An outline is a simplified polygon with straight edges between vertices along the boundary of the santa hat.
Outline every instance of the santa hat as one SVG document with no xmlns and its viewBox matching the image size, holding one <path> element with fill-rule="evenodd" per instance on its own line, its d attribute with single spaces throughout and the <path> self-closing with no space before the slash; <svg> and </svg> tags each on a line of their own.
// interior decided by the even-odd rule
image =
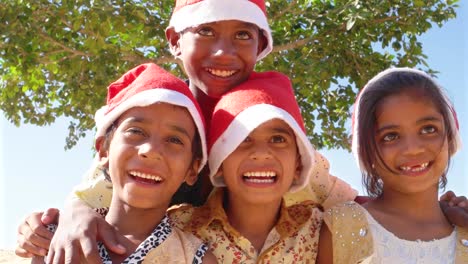
<svg viewBox="0 0 468 264">
<path fill-rule="evenodd" d="M 176 0 L 176 4 L 170 21 L 169 26 L 174 28 L 176 32 L 180 32 L 187 28 L 207 23 L 226 20 L 236 20 L 251 23 L 259 27 L 268 42 L 266 48 L 257 56 L 257 60 L 260 60 L 270 53 L 273 47 L 273 41 L 270 28 L 267 19 L 267 14 L 264 0 Z"/>
<path fill-rule="evenodd" d="M 187 109 L 191 116 L 201 139 L 202 156 L 200 171 L 207 160 L 207 156 L 205 130 L 205 125 L 201 110 L 198 104 L 187 86 L 184 82 L 155 64 L 151 63 L 147 63 L 138 66 L 126 73 L 119 79 L 108 86 L 107 104 L 98 110 L 95 115 L 95 120 L 97 128 L 96 137 L 97 138 L 105 135 L 106 131 L 123 113 L 132 108 L 148 106 L 157 103 L 167 103 L 183 107 Z"/>
<path fill-rule="evenodd" d="M 459 130 L 459 126 L 457 116 L 455 111 L 448 97 L 445 93 L 441 86 L 437 84 L 433 78 L 428 74 L 426 72 L 410 68 L 403 67 L 401 68 L 390 68 L 383 71 L 378 74 L 369 81 L 359 93 L 355 103 L 354 110 L 352 117 L 352 151 L 357 161 L 358 165 L 361 169 L 365 168 L 362 160 L 359 154 L 359 130 L 362 130 L 359 126 L 360 106 L 363 95 L 367 93 L 372 91 L 372 89 L 378 87 L 374 84 L 391 75 L 401 73 L 411 73 L 419 75 L 429 80 L 434 83 L 436 87 L 438 87 L 445 103 L 444 104 L 448 109 L 449 113 L 453 113 L 449 117 L 449 123 L 452 129 L 452 136 L 454 143 L 455 148 L 451 154 L 452 156 L 460 149 L 462 145 Z"/>
<path fill-rule="evenodd" d="M 307 137 L 305 128 L 298 104 L 297 104 L 289 78 L 283 74 L 276 72 L 255 73 L 254 71 L 247 81 L 222 96 L 214 110 L 210 126 L 208 143 L 209 153 L 210 178 L 214 186 L 220 187 L 225 185 L 223 177 L 216 174 L 222 163 L 243 141 L 255 128 L 272 119 L 280 119 L 287 123 L 294 132 L 302 164 L 302 170 L 299 180 L 295 181 L 289 190 L 293 192 L 302 189 L 308 182 L 314 163 L 314 149 Z"/>
</svg>

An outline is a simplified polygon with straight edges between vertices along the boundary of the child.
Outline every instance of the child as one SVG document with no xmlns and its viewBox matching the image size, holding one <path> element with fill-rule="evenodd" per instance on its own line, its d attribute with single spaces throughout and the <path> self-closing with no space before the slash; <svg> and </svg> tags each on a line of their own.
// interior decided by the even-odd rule
<svg viewBox="0 0 468 264">
<path fill-rule="evenodd" d="M 196 181 L 198 173 L 206 161 L 204 122 L 200 109 L 185 83 L 150 62 L 136 67 L 108 87 L 107 104 L 96 112 L 96 148 L 98 152 L 100 167 L 112 183 L 112 200 L 104 219 L 127 239 L 123 243 L 127 254 L 120 255 L 107 251 L 103 244 L 99 243 L 99 251 L 103 263 L 152 263 L 156 260 L 161 261 L 164 257 L 179 263 L 201 263 L 207 249 L 198 238 L 171 226 L 166 211 L 172 197 L 183 182 L 191 185 Z M 208 260 L 214 261 L 212 255 Z"/>
<path fill-rule="evenodd" d="M 189 80 L 190 89 L 199 103 L 208 123 L 213 109 L 220 95 L 246 80 L 251 74 L 256 62 L 266 56 L 272 49 L 272 36 L 267 22 L 265 0 L 178 0 L 166 34 L 171 51 L 181 60 Z M 61 215 L 61 225 L 67 233 L 59 239 L 60 227 L 53 244 L 68 250 L 76 247 L 66 246 L 70 240 L 75 245 L 79 245 L 77 251 L 82 251 L 87 259 L 98 254 L 93 247 L 87 246 L 94 243 L 89 238 L 100 237 L 111 250 L 119 252 L 118 239 L 98 216 L 93 213 L 87 206 L 98 207 L 108 206 L 111 199 L 111 193 L 99 170 L 96 174 L 92 173 L 88 180 L 77 189 L 73 196 L 79 196 L 80 200 L 75 199 L 68 203 Z M 308 201 L 313 201 L 327 208 L 338 202 L 353 200 L 357 194 L 348 184 L 330 175 L 328 161 L 316 151 L 313 160 L 322 162 L 323 166 L 316 166 L 308 186 L 295 194 L 288 194 L 285 198 L 287 205 Z M 46 213 L 41 221 L 41 214 L 31 214 L 19 228 L 17 254 L 26 257 L 31 256 L 31 253 L 44 255 L 52 237 L 42 226 L 42 222 L 48 223 L 53 221 L 51 214 Z M 203 189 L 182 201 L 198 205 L 202 205 L 211 189 L 206 169 L 199 176 Z M 80 222 L 74 221 L 76 214 L 80 214 Z M 327 174 L 321 178 L 320 174 Z M 85 233 L 90 235 L 84 238 Z"/>
<path fill-rule="evenodd" d="M 444 187 L 447 181 L 446 177 L 451 157 L 461 147 L 461 143 L 455 111 L 441 88 L 429 75 L 421 71 L 405 68 L 392 68 L 382 72 L 368 82 L 361 92 L 355 105 L 353 135 L 353 151 L 363 175 L 363 181 L 369 194 L 374 198 L 361 206 L 353 202 L 349 202 L 331 209 L 324 214 L 325 224 L 321 230 L 319 263 L 468 263 L 468 230 L 452 226 L 444 216 L 438 201 L 438 189 Z"/>
<path fill-rule="evenodd" d="M 314 263 L 317 251 L 318 235 L 321 223 L 321 212 L 315 203 L 301 203 L 287 207 L 283 198 L 286 193 L 301 190 L 309 181 L 315 166 L 323 165 L 314 161 L 314 150 L 307 137 L 301 114 L 288 77 L 275 71 L 263 73 L 253 73 L 247 81 L 222 96 L 213 113 L 208 140 L 209 144 L 210 179 L 216 188 L 202 207 L 193 207 L 185 205 L 171 209 L 170 214 L 176 225 L 181 226 L 186 231 L 190 231 L 208 243 L 219 263 Z"/>
</svg>

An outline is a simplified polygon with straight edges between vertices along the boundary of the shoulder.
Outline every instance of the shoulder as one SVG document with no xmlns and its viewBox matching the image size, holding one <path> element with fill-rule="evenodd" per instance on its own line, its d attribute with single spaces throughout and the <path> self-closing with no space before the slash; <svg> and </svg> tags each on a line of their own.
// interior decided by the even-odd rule
<svg viewBox="0 0 468 264">
<path fill-rule="evenodd" d="M 167 210 L 167 214 L 171 221 L 171 225 L 176 228 L 182 229 L 183 230 L 191 220 L 195 209 L 196 208 L 189 204 L 179 204 L 181 205 L 176 205 L 172 206 Z"/>
</svg>

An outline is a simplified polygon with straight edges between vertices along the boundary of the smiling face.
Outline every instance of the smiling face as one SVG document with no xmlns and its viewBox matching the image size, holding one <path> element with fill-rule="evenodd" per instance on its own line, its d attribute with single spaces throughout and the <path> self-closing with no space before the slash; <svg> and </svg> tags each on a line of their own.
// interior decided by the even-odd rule
<svg viewBox="0 0 468 264">
<path fill-rule="evenodd" d="M 261 204 L 281 201 L 284 194 L 288 191 L 292 184 L 293 180 L 298 178 L 300 173 L 300 158 L 297 151 L 295 135 L 292 129 L 283 121 L 277 119 L 273 119 L 264 123 L 251 132 L 247 138 L 224 160 L 218 173 L 224 179 L 229 192 L 229 197 L 252 204 Z"/>
<path fill-rule="evenodd" d="M 165 103 L 158 103 L 144 107 L 134 107 L 122 114 L 118 120 L 117 125 L 110 141 L 108 149 L 102 148 L 99 152 L 101 159 L 101 163 L 108 167 L 113 186 L 113 195 L 119 202 L 133 207 L 145 209 L 167 207 L 173 195 L 184 181 L 191 185 L 196 181 L 198 165 L 198 160 L 193 161 L 192 143 L 195 136 L 195 126 L 189 112 L 184 108 Z"/>
<path fill-rule="evenodd" d="M 255 25 L 235 20 L 228 20 L 203 24 L 195 27 L 189 28 L 180 33 L 175 33 L 173 29 L 168 29 L 166 35 L 170 43 L 171 47 L 182 61 L 187 75 L 190 80 L 190 85 L 199 89 L 209 96 L 217 98 L 227 91 L 236 86 L 247 79 L 253 70 L 257 60 L 257 56 L 264 48 L 266 40 Z"/>
<path fill-rule="evenodd" d="M 417 92 L 404 92 L 386 97 L 377 107 L 376 116 L 377 120 L 375 138 L 377 148 L 382 158 L 381 162 L 377 161 L 374 168 L 383 181 L 383 191 L 392 190 L 405 193 L 414 193 L 428 190 L 437 192 L 439 181 L 448 166 L 449 155 L 446 130 L 443 117 L 430 99 Z"/>
</svg>

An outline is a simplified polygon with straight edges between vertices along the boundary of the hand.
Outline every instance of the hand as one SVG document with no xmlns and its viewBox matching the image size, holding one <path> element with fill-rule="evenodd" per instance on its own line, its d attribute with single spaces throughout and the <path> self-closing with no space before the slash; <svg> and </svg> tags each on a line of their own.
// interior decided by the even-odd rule
<svg viewBox="0 0 468 264">
<path fill-rule="evenodd" d="M 46 263 L 79 263 L 83 261 L 87 263 L 102 263 L 98 250 L 97 241 L 99 239 L 105 244 L 106 248 L 118 254 L 125 254 L 125 249 L 121 243 L 125 238 L 117 233 L 114 228 L 107 223 L 104 218 L 80 201 L 77 200 L 72 202 L 71 207 L 63 211 L 60 220 L 59 224 L 51 243 L 48 255 L 47 254 Z"/>
<path fill-rule="evenodd" d="M 51 208 L 43 212 L 37 212 L 30 215 L 19 225 L 18 232 L 17 245 L 15 251 L 16 255 L 26 258 L 30 258 L 34 256 L 46 256 L 53 235 L 45 226 L 45 225 L 57 223 L 59 215 L 59 210 L 55 208 Z"/>
<path fill-rule="evenodd" d="M 465 196 L 461 196 L 457 197 L 452 191 L 449 191 L 440 197 L 440 205 L 445 215 L 449 221 L 456 226 L 468 228 L 468 201 Z"/>
</svg>

